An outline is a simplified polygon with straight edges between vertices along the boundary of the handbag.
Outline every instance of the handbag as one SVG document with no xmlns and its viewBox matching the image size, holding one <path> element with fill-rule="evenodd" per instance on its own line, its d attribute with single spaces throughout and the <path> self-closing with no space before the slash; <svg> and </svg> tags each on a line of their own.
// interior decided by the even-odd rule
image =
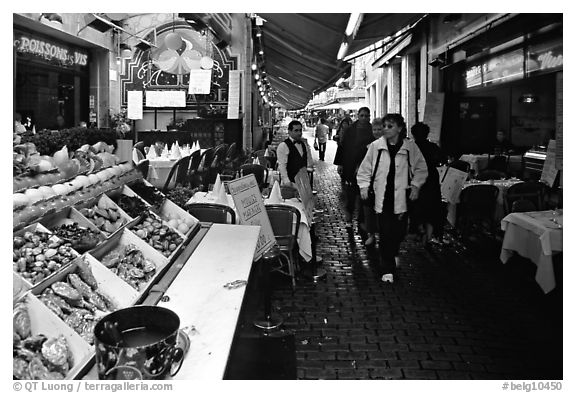
<svg viewBox="0 0 576 393">
<path fill-rule="evenodd" d="M 319 150 L 319 147 L 317 141 L 315 140 L 313 144 L 314 151 L 315 150 Z"/>
<path fill-rule="evenodd" d="M 379 149 L 376 164 L 373 173 L 371 177 L 370 184 L 368 188 L 368 197 L 366 201 L 365 200 L 366 205 L 373 206 L 375 205 L 375 196 L 374 183 L 380 159 L 383 149 Z"/>
</svg>

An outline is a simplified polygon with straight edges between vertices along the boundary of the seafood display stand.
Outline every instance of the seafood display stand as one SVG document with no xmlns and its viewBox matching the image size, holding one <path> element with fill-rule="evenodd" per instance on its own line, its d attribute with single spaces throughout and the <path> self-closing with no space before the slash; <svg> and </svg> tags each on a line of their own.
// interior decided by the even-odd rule
<svg viewBox="0 0 576 393">
<path fill-rule="evenodd" d="M 137 305 L 159 305 L 177 313 L 181 320 L 180 327 L 189 334 L 187 342 L 178 344 L 188 348 L 180 370 L 174 379 L 222 379 L 232 344 L 257 243 L 259 227 L 224 225 L 201 223 L 156 190 L 164 199 L 161 206 L 153 206 L 129 187 L 144 180 L 129 164 L 121 164 L 122 169 L 111 179 L 87 186 L 58 199 L 59 205 L 44 210 L 44 214 L 28 222 L 19 221 L 14 230 L 14 271 L 13 275 L 14 337 L 14 377 L 21 379 L 49 379 L 63 376 L 67 379 L 97 379 L 93 330 L 96 322 L 111 311 Z M 141 199 L 143 210 L 139 216 L 118 206 L 121 196 Z M 79 227 L 93 242 L 87 245 L 66 238 L 60 239 L 55 233 L 62 233 L 67 236 Z M 46 200 L 47 206 L 55 202 Z M 143 217 L 152 217 L 146 222 Z"/>
</svg>

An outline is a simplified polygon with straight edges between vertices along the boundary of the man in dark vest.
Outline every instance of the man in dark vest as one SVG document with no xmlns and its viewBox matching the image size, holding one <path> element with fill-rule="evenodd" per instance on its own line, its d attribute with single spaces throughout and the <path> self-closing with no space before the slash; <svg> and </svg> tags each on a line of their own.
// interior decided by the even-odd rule
<svg viewBox="0 0 576 393">
<path fill-rule="evenodd" d="M 281 181 L 281 186 L 293 186 L 295 176 L 301 168 L 307 168 L 311 169 L 313 166 L 313 161 L 311 151 L 306 139 L 302 138 L 302 124 L 298 121 L 291 121 L 288 126 L 288 131 L 289 137 L 278 145 L 277 154 L 278 169 L 280 173 Z"/>
</svg>

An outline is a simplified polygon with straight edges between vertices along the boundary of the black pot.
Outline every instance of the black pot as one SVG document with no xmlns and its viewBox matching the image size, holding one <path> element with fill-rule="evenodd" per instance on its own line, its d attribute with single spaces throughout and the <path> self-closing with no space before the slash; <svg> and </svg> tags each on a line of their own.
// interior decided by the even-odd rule
<svg viewBox="0 0 576 393">
<path fill-rule="evenodd" d="M 104 317 L 95 325 L 96 364 L 100 380 L 141 379 L 161 379 L 167 375 L 174 376 L 180 369 L 184 356 L 184 350 L 177 346 L 178 336 L 184 334 L 179 328 L 180 321 L 178 316 L 171 310 L 155 306 L 135 306 L 116 311 Z"/>
</svg>

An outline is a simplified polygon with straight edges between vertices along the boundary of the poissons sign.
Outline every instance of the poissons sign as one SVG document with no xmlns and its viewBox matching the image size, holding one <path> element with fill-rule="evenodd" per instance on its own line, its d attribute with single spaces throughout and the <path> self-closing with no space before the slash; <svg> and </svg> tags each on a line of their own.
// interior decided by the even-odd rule
<svg viewBox="0 0 576 393">
<path fill-rule="evenodd" d="M 65 66 L 86 66 L 88 62 L 88 54 L 72 48 L 50 42 L 46 40 L 31 37 L 23 34 L 14 37 L 14 46 L 17 52 L 25 54 L 30 54 L 43 59 L 49 62 L 53 62 L 55 61 Z"/>
</svg>

